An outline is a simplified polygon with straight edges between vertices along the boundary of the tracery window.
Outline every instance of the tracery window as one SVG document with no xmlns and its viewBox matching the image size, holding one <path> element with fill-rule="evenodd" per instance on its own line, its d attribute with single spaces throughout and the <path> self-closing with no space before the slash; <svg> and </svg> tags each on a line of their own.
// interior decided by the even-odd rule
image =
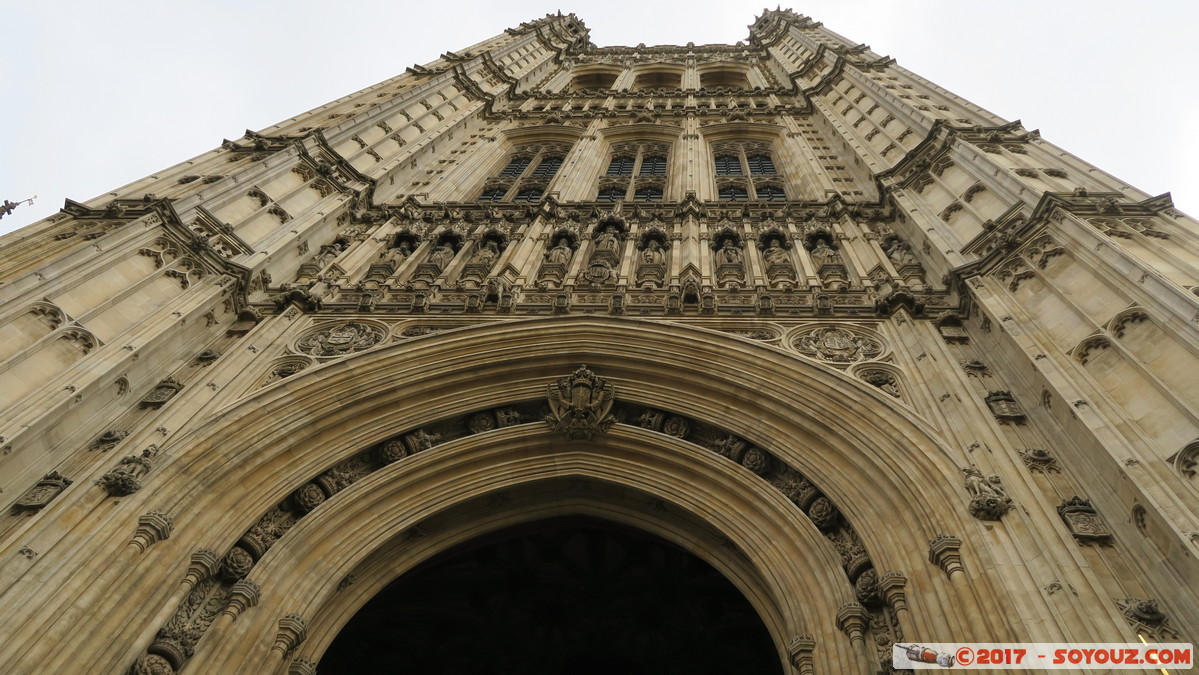
<svg viewBox="0 0 1199 675">
<path fill-rule="evenodd" d="M 769 143 L 760 141 L 724 142 L 712 144 L 713 162 L 718 197 L 722 200 L 735 201 L 757 200 L 768 201 L 782 201 L 787 199 L 783 178 L 775 164 Z"/>
<path fill-rule="evenodd" d="M 600 179 L 596 200 L 603 202 L 614 202 L 620 200 L 647 201 L 662 201 L 665 192 L 669 145 L 657 143 L 624 143 L 614 145 L 606 172 Z"/>
<path fill-rule="evenodd" d="M 636 160 L 636 156 L 613 156 L 608 166 L 607 175 L 617 176 L 622 175 L 631 176 Z"/>
<path fill-rule="evenodd" d="M 478 202 L 498 202 L 509 201 L 530 203 L 539 201 L 545 193 L 549 183 L 560 169 L 569 150 L 569 146 L 562 144 L 523 145 L 515 149 L 505 165 L 493 178 L 487 180 L 480 193 Z"/>
</svg>

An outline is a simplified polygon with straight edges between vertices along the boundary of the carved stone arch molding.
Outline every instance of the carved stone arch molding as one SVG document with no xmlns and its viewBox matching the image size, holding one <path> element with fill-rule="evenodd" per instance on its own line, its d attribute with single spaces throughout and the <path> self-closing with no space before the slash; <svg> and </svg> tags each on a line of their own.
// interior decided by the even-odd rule
<svg viewBox="0 0 1199 675">
<path fill-rule="evenodd" d="M 165 442 L 155 475 L 144 489 L 112 505 L 105 518 L 129 523 L 128 531 L 108 529 L 58 555 L 51 547 L 30 570 L 42 588 L 60 589 L 51 601 L 18 607 L 11 618 L 22 630 L 0 661 L 4 671 L 57 670 L 84 657 L 103 672 L 128 669 L 190 593 L 181 579 L 198 549 L 226 553 L 261 516 L 321 473 L 379 442 L 441 420 L 516 402 L 544 400 L 547 385 L 584 363 L 615 386 L 621 403 L 656 408 L 721 426 L 804 474 L 837 508 L 858 534 L 879 575 L 898 570 L 909 579 L 904 635 L 1017 640 L 1021 624 L 1001 584 L 985 570 L 986 546 L 975 543 L 976 526 L 959 503 L 956 457 L 922 422 L 888 401 L 889 396 L 842 373 L 718 331 L 617 318 L 555 317 L 480 325 L 363 351 L 287 378 L 215 413 L 208 422 Z M 812 635 L 816 672 L 870 671 L 869 645 L 852 645 L 842 632 L 855 596 L 832 546 L 781 491 L 726 458 L 627 420 L 590 440 L 570 440 L 536 420 L 466 436 L 375 471 L 333 495 L 279 539 L 249 572 L 236 597 L 197 643 L 186 672 L 285 672 L 291 656 L 315 657 L 372 587 L 404 570 L 384 563 L 389 546 L 423 557 L 499 524 L 482 516 L 508 513 L 501 502 L 547 486 L 593 481 L 593 491 L 634 495 L 625 501 L 561 495 L 552 503 L 584 513 L 594 509 L 666 537 L 710 561 L 744 591 L 774 636 L 782 659 L 793 637 Z M 141 514 L 163 512 L 175 521 L 172 535 L 142 552 L 128 542 Z M 929 541 L 941 533 L 961 537 L 951 556 L 967 569 L 950 580 L 930 559 Z M 493 505 L 456 526 L 437 524 L 481 499 Z M 46 634 L 66 636 L 53 644 L 35 637 Z M 289 648 L 305 631 L 311 643 Z M 525 517 L 550 503 L 530 504 Z M 357 570 L 367 577 L 342 585 Z M 66 508 L 46 516 L 68 518 Z M 708 545 L 718 535 L 728 546 Z"/>
</svg>

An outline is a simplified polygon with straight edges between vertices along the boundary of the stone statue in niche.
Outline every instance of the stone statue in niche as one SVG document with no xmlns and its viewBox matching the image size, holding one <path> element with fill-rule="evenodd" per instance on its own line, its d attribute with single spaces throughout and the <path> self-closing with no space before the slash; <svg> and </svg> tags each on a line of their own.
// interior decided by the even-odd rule
<svg viewBox="0 0 1199 675">
<path fill-rule="evenodd" d="M 336 241 L 333 244 L 322 246 L 314 262 L 322 269 L 334 260 L 346 249 L 342 242 Z"/>
<path fill-rule="evenodd" d="M 775 234 L 766 237 L 762 251 L 762 256 L 765 263 L 767 278 L 772 285 L 789 289 L 793 287 L 796 279 L 795 267 L 781 235 Z"/>
<path fill-rule="evenodd" d="M 891 241 L 885 252 L 889 259 L 898 267 L 905 265 L 918 264 L 916 259 L 908 245 L 897 237 Z"/>
<path fill-rule="evenodd" d="M 1007 494 L 998 475 L 993 474 L 988 477 L 984 477 L 980 470 L 972 466 L 961 468 L 964 479 L 964 486 L 971 498 L 968 509 L 971 515 L 981 520 L 998 520 L 1014 507 L 1012 500 Z"/>
<path fill-rule="evenodd" d="M 642 252 L 641 256 L 643 264 L 660 265 L 665 263 L 665 254 L 657 240 L 651 239 Z"/>
<path fill-rule="evenodd" d="M 636 280 L 637 284 L 654 285 L 661 284 L 665 281 L 666 267 L 666 252 L 661 242 L 655 238 L 648 238 L 644 243 L 639 255 L 639 264 L 637 268 Z"/>
<path fill-rule="evenodd" d="M 484 243 L 475 253 L 470 260 L 470 264 L 478 264 L 489 265 L 494 262 L 498 254 L 498 247 L 496 242 L 489 240 Z"/>
<path fill-rule="evenodd" d="M 717 260 L 719 265 L 740 265 L 742 262 L 742 254 L 740 249 L 735 246 L 734 242 L 730 239 L 726 239 L 717 253 Z"/>
<path fill-rule="evenodd" d="M 840 253 L 831 243 L 831 235 L 825 232 L 812 237 L 806 245 L 820 281 L 823 287 L 830 290 L 845 290 L 848 286 L 848 271 Z"/>
<path fill-rule="evenodd" d="M 613 225 L 609 225 L 601 231 L 596 240 L 596 248 L 597 252 L 606 252 L 617 253 L 619 245 L 619 240 L 618 235 L 619 231 L 617 227 Z"/>
<path fill-rule="evenodd" d="M 595 434 L 606 432 L 616 420 L 612 412 L 614 401 L 614 387 L 603 378 L 596 375 L 584 365 L 570 375 L 559 379 L 548 387 L 548 402 L 551 413 L 544 418 L 552 431 L 565 433 L 568 439 L 579 439 L 590 440 Z"/>
<path fill-rule="evenodd" d="M 545 252 L 544 256 L 545 260 L 541 267 L 538 280 L 544 290 L 552 284 L 556 286 L 564 281 L 568 267 L 573 258 L 574 252 L 571 239 L 565 236 L 559 236 L 554 246 Z"/>
<path fill-rule="evenodd" d="M 429 264 L 436 266 L 438 271 L 444 270 L 445 266 L 453 259 L 455 253 L 452 247 L 445 243 L 441 243 L 432 249 L 429 259 Z"/>
<path fill-rule="evenodd" d="M 763 252 L 764 259 L 768 265 L 790 265 L 790 260 L 786 250 L 781 247 L 779 239 L 776 237 L 770 239 L 767 247 Z"/>
<path fill-rule="evenodd" d="M 382 253 L 381 256 L 386 262 L 392 266 L 393 270 L 399 267 L 412 253 L 411 245 L 408 241 L 404 240 L 399 242 L 398 246 L 392 248 Z"/>
<path fill-rule="evenodd" d="M 557 240 L 557 244 L 546 253 L 546 262 L 553 264 L 567 265 L 573 257 L 574 250 L 570 247 L 569 242 L 564 236 Z"/>
<path fill-rule="evenodd" d="M 840 257 L 838 253 L 828 245 L 824 239 L 819 239 L 810 252 L 812 258 L 817 267 L 826 262 L 831 262 L 834 258 L 838 263 Z"/>
</svg>

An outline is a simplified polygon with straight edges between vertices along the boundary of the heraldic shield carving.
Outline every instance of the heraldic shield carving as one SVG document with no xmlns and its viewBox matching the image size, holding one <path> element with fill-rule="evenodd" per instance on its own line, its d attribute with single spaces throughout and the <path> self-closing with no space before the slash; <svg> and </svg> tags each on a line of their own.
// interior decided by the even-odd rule
<svg viewBox="0 0 1199 675">
<path fill-rule="evenodd" d="M 548 387 L 548 403 L 550 412 L 545 419 L 552 431 L 565 433 L 569 439 L 590 439 L 597 433 L 605 433 L 615 421 L 612 411 L 614 403 L 614 386 L 592 372 L 584 364 L 570 375 L 560 378 Z"/>
</svg>

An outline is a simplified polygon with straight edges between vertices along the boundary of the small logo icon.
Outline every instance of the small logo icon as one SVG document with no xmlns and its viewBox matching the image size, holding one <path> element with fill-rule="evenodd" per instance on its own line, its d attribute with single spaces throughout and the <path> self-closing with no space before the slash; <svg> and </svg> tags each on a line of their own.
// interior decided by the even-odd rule
<svg viewBox="0 0 1199 675">
<path fill-rule="evenodd" d="M 941 653 L 925 647 L 917 645 L 908 645 L 896 644 L 895 647 L 901 650 L 911 662 L 933 664 L 945 667 L 951 667 L 955 664 L 955 659 L 954 655 L 947 653 Z"/>
</svg>

